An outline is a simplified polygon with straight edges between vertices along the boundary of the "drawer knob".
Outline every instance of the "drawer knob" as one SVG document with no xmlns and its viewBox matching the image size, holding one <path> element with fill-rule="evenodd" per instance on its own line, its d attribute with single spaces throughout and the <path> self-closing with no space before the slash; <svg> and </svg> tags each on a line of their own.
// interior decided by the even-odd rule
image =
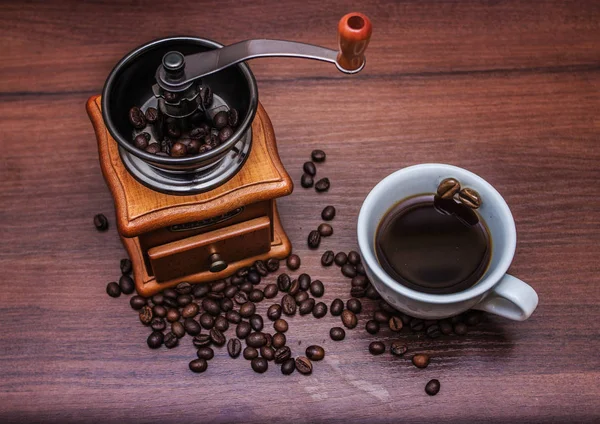
<svg viewBox="0 0 600 424">
<path fill-rule="evenodd" d="M 222 271 L 227 268 L 228 264 L 223 260 L 222 259 L 220 255 L 216 253 L 214 253 L 209 257 L 210 265 L 210 271 L 214 273 Z"/>
</svg>

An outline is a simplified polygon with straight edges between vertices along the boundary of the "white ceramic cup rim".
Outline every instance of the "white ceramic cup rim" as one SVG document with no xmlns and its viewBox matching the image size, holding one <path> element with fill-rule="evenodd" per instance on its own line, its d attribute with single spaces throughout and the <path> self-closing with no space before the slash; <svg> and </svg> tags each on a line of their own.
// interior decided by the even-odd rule
<svg viewBox="0 0 600 424">
<path fill-rule="evenodd" d="M 402 296 L 423 302 L 438 304 L 458 303 L 483 295 L 494 287 L 506 273 L 512 261 L 516 248 L 516 230 L 513 217 L 506 202 L 497 190 L 481 177 L 465 169 L 450 165 L 431 163 L 411 166 L 399 170 L 389 175 L 378 183 L 367 196 L 359 212 L 357 228 L 358 242 L 362 257 L 370 271 L 391 290 Z M 386 189 L 390 183 L 399 184 L 409 175 L 433 169 L 458 179 L 464 178 L 475 182 L 476 189 L 481 193 L 484 202 L 494 205 L 496 219 L 504 220 L 504 224 L 508 231 L 505 235 L 505 248 L 501 251 L 493 251 L 492 256 L 500 255 L 499 259 L 494 269 L 488 271 L 484 278 L 471 287 L 463 291 L 450 294 L 432 294 L 416 291 L 404 286 L 397 282 L 382 269 L 374 253 L 374 240 L 370 240 L 368 236 L 368 224 L 370 220 L 379 219 L 371 215 L 372 205 L 379 199 L 386 196 Z M 395 203 L 403 199 L 395 199 Z"/>
</svg>

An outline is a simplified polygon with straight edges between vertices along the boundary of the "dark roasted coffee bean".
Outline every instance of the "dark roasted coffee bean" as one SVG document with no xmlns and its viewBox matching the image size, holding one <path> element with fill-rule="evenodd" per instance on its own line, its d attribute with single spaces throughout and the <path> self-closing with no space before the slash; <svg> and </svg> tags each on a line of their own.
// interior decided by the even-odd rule
<svg viewBox="0 0 600 424">
<path fill-rule="evenodd" d="M 437 191 L 437 195 L 444 199 L 451 199 L 454 195 L 460 191 L 460 185 L 459 181 L 454 178 L 447 178 L 442 180 L 438 186 Z"/>
<path fill-rule="evenodd" d="M 275 351 L 272 347 L 268 346 L 262 346 L 260 349 L 260 356 L 268 361 L 272 361 L 274 359 Z"/>
<path fill-rule="evenodd" d="M 218 134 L 218 137 L 221 142 L 224 142 L 228 140 L 233 135 L 234 131 L 231 127 L 227 126 L 226 126 L 220 130 Z"/>
<path fill-rule="evenodd" d="M 249 301 L 240 306 L 239 312 L 242 317 L 247 318 L 254 314 L 256 309 L 255 304 Z"/>
<path fill-rule="evenodd" d="M 349 263 L 347 263 L 341 267 L 341 271 L 343 275 L 349 278 L 354 278 L 357 274 L 355 267 Z"/>
<path fill-rule="evenodd" d="M 175 298 L 167 297 L 165 297 L 163 301 L 163 303 L 166 307 L 173 308 L 177 308 L 180 306 Z"/>
<path fill-rule="evenodd" d="M 278 287 L 280 291 L 286 292 L 288 291 L 291 285 L 291 280 L 288 274 L 283 273 L 278 276 L 277 281 Z"/>
<path fill-rule="evenodd" d="M 373 300 L 377 300 L 381 299 L 381 297 L 375 288 L 371 285 L 369 285 L 366 290 L 365 292 L 365 296 L 370 299 Z"/>
<path fill-rule="evenodd" d="M 248 295 L 243 291 L 239 291 L 234 295 L 233 300 L 239 305 L 241 305 L 247 302 L 248 300 Z"/>
<path fill-rule="evenodd" d="M 189 134 L 190 138 L 197 140 L 203 140 L 207 134 L 207 132 L 204 128 L 200 127 L 199 128 L 195 128 L 191 130 Z"/>
<path fill-rule="evenodd" d="M 197 298 L 201 298 L 205 296 L 210 290 L 210 286 L 206 284 L 198 284 L 193 287 L 192 292 L 193 296 Z"/>
<path fill-rule="evenodd" d="M 268 367 L 268 362 L 265 358 L 259 357 L 251 360 L 251 366 L 254 371 L 258 373 L 263 373 L 267 371 Z"/>
<path fill-rule="evenodd" d="M 376 321 L 374 320 L 370 320 L 368 321 L 367 322 L 365 328 L 367 332 L 371 334 L 375 334 L 379 332 L 380 328 L 380 324 Z"/>
<path fill-rule="evenodd" d="M 195 336 L 201 333 L 201 327 L 199 323 L 193 319 L 189 318 L 184 320 L 184 324 L 185 331 L 191 336 Z"/>
<path fill-rule="evenodd" d="M 336 316 L 337 316 L 341 315 L 343 310 L 344 310 L 344 304 L 342 300 L 338 298 L 337 298 L 332 301 L 330 308 L 331 315 Z"/>
<path fill-rule="evenodd" d="M 121 294 L 121 289 L 117 283 L 115 282 L 111 282 L 107 284 L 106 291 L 109 296 L 115 298 L 119 297 Z"/>
<path fill-rule="evenodd" d="M 365 276 L 361 275 L 356 275 L 358 276 L 353 277 L 351 281 L 351 286 L 353 287 L 357 287 L 366 288 L 369 284 L 368 280 Z"/>
<path fill-rule="evenodd" d="M 231 282 L 233 285 L 238 286 L 246 282 L 245 277 L 241 277 L 237 275 L 235 275 L 231 277 Z"/>
<path fill-rule="evenodd" d="M 309 161 L 303 164 L 303 169 L 305 173 L 309 175 L 314 177 L 316 174 L 316 167 L 314 163 Z"/>
<path fill-rule="evenodd" d="M 223 312 L 227 312 L 233 309 L 233 301 L 230 299 L 226 297 L 227 298 L 222 299 L 220 303 L 220 307 Z"/>
<path fill-rule="evenodd" d="M 220 130 L 221 129 L 228 125 L 228 113 L 225 111 L 219 111 L 213 118 L 213 123 L 214 127 Z"/>
<path fill-rule="evenodd" d="M 96 215 L 95 215 L 93 220 L 94 222 L 95 228 L 99 231 L 105 231 L 109 228 L 109 224 L 107 218 L 102 214 L 98 214 Z"/>
<path fill-rule="evenodd" d="M 157 143 L 154 143 L 150 144 L 146 147 L 145 151 L 150 154 L 156 154 L 160 153 L 161 149 L 159 144 Z"/>
<path fill-rule="evenodd" d="M 465 318 L 464 322 L 469 326 L 475 326 L 479 324 L 481 320 L 481 313 L 476 311 L 472 311 L 467 312 Z"/>
<path fill-rule="evenodd" d="M 359 253 L 355 251 L 350 251 L 348 254 L 348 262 L 353 265 L 356 265 L 361 262 L 361 259 Z"/>
<path fill-rule="evenodd" d="M 323 210 L 322 209 L 321 216 L 324 221 L 329 221 L 333 220 L 336 214 L 336 211 L 335 207 L 330 205 L 331 206 L 326 206 Z"/>
<path fill-rule="evenodd" d="M 255 260 L 254 267 L 255 267 L 257 272 L 263 277 L 267 276 L 269 273 L 269 271 L 266 266 L 265 262 L 261 260 L 257 260 L 256 262 Z"/>
<path fill-rule="evenodd" d="M 308 274 L 304 273 L 298 277 L 298 281 L 300 290 L 305 291 L 309 290 L 309 289 L 311 282 L 311 278 Z"/>
<path fill-rule="evenodd" d="M 133 279 L 127 275 L 122 275 L 119 280 L 119 287 L 121 292 L 128 295 L 133 293 L 135 289 L 135 287 Z"/>
<path fill-rule="evenodd" d="M 198 348 L 197 353 L 197 357 L 201 359 L 208 360 L 212 359 L 214 356 L 214 352 L 212 348 L 207 346 L 203 347 Z M 231 339 L 230 341 L 234 340 L 238 340 L 236 339 Z"/>
<path fill-rule="evenodd" d="M 333 233 L 333 228 L 331 225 L 324 223 L 323 223 L 319 225 L 318 230 L 318 231 L 322 237 L 328 237 L 332 235 Z"/>
<path fill-rule="evenodd" d="M 322 302 L 319 302 L 315 304 L 312 312 L 314 317 L 316 318 L 320 318 L 324 317 L 327 313 L 328 308 L 326 304 Z"/>
<path fill-rule="evenodd" d="M 333 264 L 334 260 L 334 252 L 330 250 L 329 250 L 325 252 L 324 253 L 321 258 L 321 264 L 324 266 L 330 266 Z"/>
<path fill-rule="evenodd" d="M 425 368 L 429 365 L 430 359 L 428 355 L 426 354 L 417 354 L 412 357 L 412 364 L 419 368 Z"/>
<path fill-rule="evenodd" d="M 194 337 L 192 343 L 197 348 L 209 346 L 212 340 L 210 334 L 200 334 Z"/>
<path fill-rule="evenodd" d="M 366 293 L 366 289 L 362 287 L 352 287 L 350 292 L 351 296 L 357 298 L 361 298 L 365 297 Z"/>
<path fill-rule="evenodd" d="M 355 328 L 358 322 L 356 315 L 351 311 L 346 309 L 342 312 L 341 317 L 342 322 L 345 327 L 351 329 Z"/>
<path fill-rule="evenodd" d="M 215 300 L 207 298 L 204 298 L 202 302 L 202 308 L 208 313 L 214 316 L 216 316 L 220 314 L 221 310 L 219 305 Z"/>
<path fill-rule="evenodd" d="M 171 324 L 171 331 L 176 337 L 181 338 L 185 335 L 185 329 L 182 323 L 178 321 L 176 321 Z"/>
<path fill-rule="evenodd" d="M 355 265 L 355 268 L 357 272 L 357 274 L 364 276 L 366 275 L 366 272 L 363 264 L 361 263 L 357 263 L 359 264 Z"/>
<path fill-rule="evenodd" d="M 173 289 L 171 288 L 170 288 L 163 290 L 163 292 L 162 293 L 165 298 L 169 298 L 176 299 L 179 294 Z"/>
<path fill-rule="evenodd" d="M 428 327 L 427 326 L 426 332 L 427 336 L 431 338 L 436 338 L 440 337 L 442 333 L 441 334 L 440 327 L 437 325 L 435 324 Z"/>
<path fill-rule="evenodd" d="M 390 319 L 390 315 L 389 314 L 385 312 L 380 310 L 376 310 L 373 314 L 373 319 L 378 322 L 382 324 L 386 324 L 388 323 Z"/>
<path fill-rule="evenodd" d="M 264 333 L 265 339 L 266 341 L 265 346 L 272 346 L 272 335 L 268 333 Z"/>
<path fill-rule="evenodd" d="M 369 352 L 374 355 L 379 355 L 385 352 L 385 344 L 379 341 L 375 341 L 370 343 L 369 348 Z"/>
<path fill-rule="evenodd" d="M 289 269 L 292 270 L 296 270 L 300 267 L 301 263 L 300 257 L 299 256 L 295 254 L 291 254 L 286 260 L 286 264 Z"/>
<path fill-rule="evenodd" d="M 180 98 L 180 94 L 175 92 L 167 91 L 165 90 L 163 94 L 165 100 L 170 103 L 174 103 L 178 102 L 179 98 Z"/>
<path fill-rule="evenodd" d="M 146 125 L 146 119 L 144 114 L 139 107 L 133 106 L 129 111 L 129 120 L 135 129 L 143 129 Z"/>
<path fill-rule="evenodd" d="M 288 324 L 286 320 L 282 319 L 278 319 L 274 321 L 273 327 L 277 332 L 284 333 L 288 330 Z"/>
<path fill-rule="evenodd" d="M 280 318 L 282 310 L 281 306 L 278 304 L 273 304 L 268 308 L 267 312 L 267 316 L 270 320 L 274 321 Z"/>
<path fill-rule="evenodd" d="M 147 305 L 143 305 L 141 309 L 139 314 L 139 318 L 141 322 L 145 325 L 149 325 L 151 322 L 153 318 L 153 312 L 151 307 Z"/>
<path fill-rule="evenodd" d="M 227 349 L 229 356 L 233 358 L 237 358 L 240 355 L 242 346 L 240 340 L 236 338 L 232 338 L 228 341 L 227 345 Z"/>
<path fill-rule="evenodd" d="M 213 328 L 214 324 L 214 317 L 208 313 L 204 313 L 200 315 L 199 322 L 202 327 L 206 329 L 209 329 Z"/>
<path fill-rule="evenodd" d="M 238 291 L 239 289 L 238 287 L 234 285 L 231 285 L 226 287 L 223 293 L 224 293 L 225 297 L 232 299 Z"/>
<path fill-rule="evenodd" d="M 187 148 L 183 143 L 177 142 L 171 146 L 170 153 L 171 157 L 183 157 L 187 155 Z"/>
<path fill-rule="evenodd" d="M 350 298 L 346 303 L 346 308 L 356 314 L 360 313 L 362 310 L 362 304 L 359 300 L 355 298 Z"/>
<path fill-rule="evenodd" d="M 241 339 L 245 339 L 251 331 L 251 327 L 249 323 L 245 321 L 242 321 L 237 325 L 236 329 L 236 333 L 237 337 Z"/>
<path fill-rule="evenodd" d="M 307 375 L 311 374 L 312 370 L 312 365 L 311 361 L 307 358 L 303 356 L 300 356 L 295 359 L 296 365 L 296 369 L 302 374 Z"/>
<path fill-rule="evenodd" d="M 295 296 L 299 293 L 300 289 L 300 285 L 298 280 L 296 279 L 292 281 L 290 288 L 287 293 L 291 296 Z"/>
<path fill-rule="evenodd" d="M 295 300 L 292 296 L 288 295 L 284 295 L 281 301 L 282 310 L 284 314 L 289 315 L 294 315 L 296 311 L 296 304 Z"/>
<path fill-rule="evenodd" d="M 407 351 L 408 350 L 407 346 L 403 343 L 399 341 L 396 341 L 392 342 L 390 347 L 390 351 L 393 355 L 400 356 L 404 355 Z"/>
<path fill-rule="evenodd" d="M 246 338 L 246 343 L 247 345 L 255 348 L 259 348 L 262 346 L 266 345 L 266 338 L 264 334 L 260 332 L 251 332 Z"/>
<path fill-rule="evenodd" d="M 393 316 L 389 319 L 388 324 L 388 325 L 391 331 L 397 332 L 401 331 L 403 327 L 403 322 L 400 317 L 394 316 Z"/>
<path fill-rule="evenodd" d="M 240 285 L 240 291 L 245 293 L 247 294 L 251 292 L 254 288 L 253 284 L 247 281 Z"/>
<path fill-rule="evenodd" d="M 178 309 L 174 308 L 169 308 L 171 309 L 168 309 L 166 317 L 168 322 L 172 323 L 178 321 L 180 317 L 180 313 Z"/>
<path fill-rule="evenodd" d="M 460 335 L 466 335 L 468 331 L 467 325 L 466 324 L 462 322 L 455 323 L 453 329 L 455 334 Z"/>
<path fill-rule="evenodd" d="M 189 368 L 192 372 L 197 373 L 201 373 L 205 372 L 208 366 L 208 364 L 206 360 L 202 359 L 198 359 L 192 360 L 189 364 Z"/>
<path fill-rule="evenodd" d="M 300 304 L 298 308 L 300 315 L 304 315 L 308 314 L 312 312 L 315 304 L 315 300 L 313 298 L 309 298 L 300 303 Z"/>
<path fill-rule="evenodd" d="M 274 298 L 278 293 L 278 288 L 277 284 L 269 284 L 265 287 L 264 292 L 264 297 L 268 299 Z"/>
<path fill-rule="evenodd" d="M 309 298 L 309 294 L 308 293 L 304 291 L 299 291 L 294 297 L 295 301 L 298 306 L 303 302 Z"/>
<path fill-rule="evenodd" d="M 259 273 L 255 271 L 250 271 L 246 277 L 247 281 L 254 285 L 256 285 L 260 283 L 261 281 L 261 277 Z"/>
<path fill-rule="evenodd" d="M 159 348 L 162 344 L 164 339 L 162 332 L 158 331 L 154 331 L 148 336 L 147 340 L 147 344 L 151 349 L 155 349 Z"/>
<path fill-rule="evenodd" d="M 330 182 L 328 178 L 323 178 L 321 179 L 315 183 L 315 188 L 317 192 L 325 192 L 329 190 L 330 186 Z"/>
<path fill-rule="evenodd" d="M 264 297 L 264 294 L 262 290 L 258 289 L 254 289 L 249 293 L 248 298 L 251 301 L 257 303 L 262 301 Z"/>
<path fill-rule="evenodd" d="M 276 349 L 274 357 L 275 363 L 279 364 L 283 363 L 288 360 L 291 356 L 291 351 L 289 347 L 287 346 L 283 346 L 277 349 Z"/>
<path fill-rule="evenodd" d="M 335 264 L 341 267 L 347 263 L 347 257 L 346 253 L 343 252 L 339 252 L 335 255 L 334 260 Z"/>
<path fill-rule="evenodd" d="M 224 292 L 227 287 L 227 283 L 225 280 L 221 279 L 216 281 L 211 284 L 211 291 L 214 292 Z"/>
<path fill-rule="evenodd" d="M 281 371 L 283 375 L 289 375 L 293 373 L 295 369 L 295 360 L 291 358 L 283 362 L 281 366 Z"/>
<path fill-rule="evenodd" d="M 413 318 L 410 322 L 410 327 L 413 332 L 419 332 L 424 330 L 425 329 L 425 325 L 423 320 L 417 318 Z"/>
<path fill-rule="evenodd" d="M 315 150 L 313 150 L 311 154 L 311 157 L 314 162 L 320 163 L 325 161 L 326 157 L 325 151 L 317 149 Z"/>
<path fill-rule="evenodd" d="M 341 327 L 334 327 L 330 329 L 330 338 L 335 341 L 340 341 L 344 339 L 345 337 L 345 330 Z"/>
<path fill-rule="evenodd" d="M 314 181 L 313 177 L 308 174 L 304 174 L 301 176 L 301 180 L 300 182 L 302 187 L 305 188 L 309 188 L 313 186 L 314 185 Z"/>
<path fill-rule="evenodd" d="M 199 153 L 200 148 L 201 144 L 199 140 L 192 139 L 186 146 L 188 155 L 195 155 Z"/>
<path fill-rule="evenodd" d="M 148 123 L 153 124 L 157 121 L 158 117 L 158 111 L 157 109 L 153 107 L 148 107 L 145 113 L 145 118 Z"/>
<path fill-rule="evenodd" d="M 307 357 L 312 361 L 318 361 L 323 359 L 325 355 L 325 350 L 320 346 L 316 345 L 312 345 L 307 347 L 305 352 Z"/>
<path fill-rule="evenodd" d="M 278 349 L 282 347 L 286 344 L 286 337 L 283 333 L 279 332 L 272 336 L 272 346 L 274 349 Z"/>
<path fill-rule="evenodd" d="M 199 305 L 193 302 L 185 306 L 182 310 L 182 311 L 181 315 L 185 318 L 191 318 L 195 317 L 198 314 L 199 310 Z"/>
<path fill-rule="evenodd" d="M 226 313 L 226 318 L 230 323 L 237 324 L 241 321 L 242 317 L 241 316 L 237 311 L 231 310 Z"/>
<path fill-rule="evenodd" d="M 129 259 L 125 258 L 124 258 L 120 260 L 120 267 L 122 274 L 130 274 L 132 271 L 132 263 Z"/>
<path fill-rule="evenodd" d="M 156 305 L 152 308 L 153 314 L 153 315 L 158 317 L 162 318 L 166 317 L 167 311 L 167 310 L 164 306 L 160 305 Z"/>
<path fill-rule="evenodd" d="M 247 346 L 243 351 L 243 357 L 248 360 L 251 360 L 258 357 L 259 353 L 257 349 L 253 347 Z"/>
<path fill-rule="evenodd" d="M 237 109 L 231 108 L 228 112 L 228 123 L 231 127 L 236 128 L 239 124 L 239 113 Z"/>
<path fill-rule="evenodd" d="M 437 394 L 439 392 L 440 388 L 440 384 L 439 380 L 435 379 L 432 379 L 427 383 L 425 387 L 425 391 L 428 395 L 433 396 Z"/>
<path fill-rule="evenodd" d="M 280 263 L 279 259 L 273 258 L 267 259 L 266 266 L 269 272 L 275 272 L 279 269 Z"/>
<path fill-rule="evenodd" d="M 177 346 L 178 342 L 178 338 L 174 333 L 170 332 L 164 335 L 164 345 L 169 349 L 171 349 Z"/>
<path fill-rule="evenodd" d="M 166 327 L 166 323 L 164 319 L 158 317 L 154 317 L 151 322 L 150 325 L 153 330 L 162 332 L 163 331 L 164 331 Z"/>
<path fill-rule="evenodd" d="M 135 136 L 133 144 L 139 149 L 144 150 L 148 147 L 148 140 L 144 134 L 145 133 L 142 133 Z"/>
<path fill-rule="evenodd" d="M 229 327 L 229 323 L 225 317 L 221 316 L 220 316 L 215 319 L 214 324 L 214 328 L 222 332 L 226 332 Z"/>
<path fill-rule="evenodd" d="M 244 268 L 240 268 L 236 273 L 236 275 L 240 277 L 244 277 L 245 278 L 248 274 L 250 270 L 249 271 L 249 267 L 242 267 Z"/>
<path fill-rule="evenodd" d="M 453 332 L 452 325 L 449 320 L 441 320 L 439 323 L 439 328 L 441 333 L 445 335 L 448 335 L 452 333 Z"/>
<path fill-rule="evenodd" d="M 321 240 L 321 236 L 319 232 L 320 231 L 314 230 L 309 233 L 307 241 L 308 247 L 311 249 L 316 249 L 319 247 Z"/>
<path fill-rule="evenodd" d="M 264 325 L 262 316 L 258 314 L 254 314 L 249 318 L 249 322 L 253 330 L 257 331 L 261 331 L 262 330 Z"/>
<path fill-rule="evenodd" d="M 310 292 L 313 296 L 318 298 L 323 296 L 325 289 L 323 283 L 319 280 L 314 280 L 310 285 Z"/>
<path fill-rule="evenodd" d="M 482 201 L 481 197 L 478 192 L 473 189 L 469 188 L 464 188 L 458 193 L 458 198 L 461 203 L 473 209 L 478 209 L 481 205 Z"/>
</svg>

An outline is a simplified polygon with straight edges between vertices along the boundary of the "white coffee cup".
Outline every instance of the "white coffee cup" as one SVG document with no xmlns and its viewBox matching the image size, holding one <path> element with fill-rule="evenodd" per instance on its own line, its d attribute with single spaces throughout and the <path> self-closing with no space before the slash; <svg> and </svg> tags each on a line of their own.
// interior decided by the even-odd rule
<svg viewBox="0 0 600 424">
<path fill-rule="evenodd" d="M 478 309 L 514 320 L 523 321 L 532 314 L 538 303 L 538 297 L 533 288 L 524 282 L 506 273 L 514 256 L 516 245 L 516 230 L 514 220 L 508 206 L 503 198 L 489 183 L 473 173 L 458 167 L 442 164 L 421 164 L 399 170 L 380 181 L 367 196 L 360 210 L 357 227 L 358 242 L 366 273 L 373 285 L 385 301 L 397 309 L 412 316 L 427 319 L 438 319 L 453 316 L 470 309 Z M 390 208 L 405 198 L 418 194 L 435 193 L 440 182 L 447 177 L 457 178 L 462 187 L 472 188 L 480 194 L 483 203 L 477 211 L 489 229 L 492 245 L 492 253 L 489 267 L 477 283 L 466 290 L 450 294 L 430 294 L 416 291 L 400 284 L 385 272 L 378 262 L 375 251 L 375 236 L 379 224 Z"/>
</svg>

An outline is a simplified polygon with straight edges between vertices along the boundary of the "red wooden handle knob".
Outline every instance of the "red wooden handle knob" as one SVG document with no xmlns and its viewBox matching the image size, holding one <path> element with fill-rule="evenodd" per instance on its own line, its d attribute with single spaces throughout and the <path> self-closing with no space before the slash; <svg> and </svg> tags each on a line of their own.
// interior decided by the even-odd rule
<svg viewBox="0 0 600 424">
<path fill-rule="evenodd" d="M 355 71 L 360 69 L 363 65 L 365 60 L 364 53 L 370 40 L 372 32 L 372 26 L 370 21 L 363 13 L 353 12 L 342 17 L 338 25 L 338 29 L 339 53 L 337 59 L 338 65 L 342 68 L 349 71 Z"/>
</svg>

